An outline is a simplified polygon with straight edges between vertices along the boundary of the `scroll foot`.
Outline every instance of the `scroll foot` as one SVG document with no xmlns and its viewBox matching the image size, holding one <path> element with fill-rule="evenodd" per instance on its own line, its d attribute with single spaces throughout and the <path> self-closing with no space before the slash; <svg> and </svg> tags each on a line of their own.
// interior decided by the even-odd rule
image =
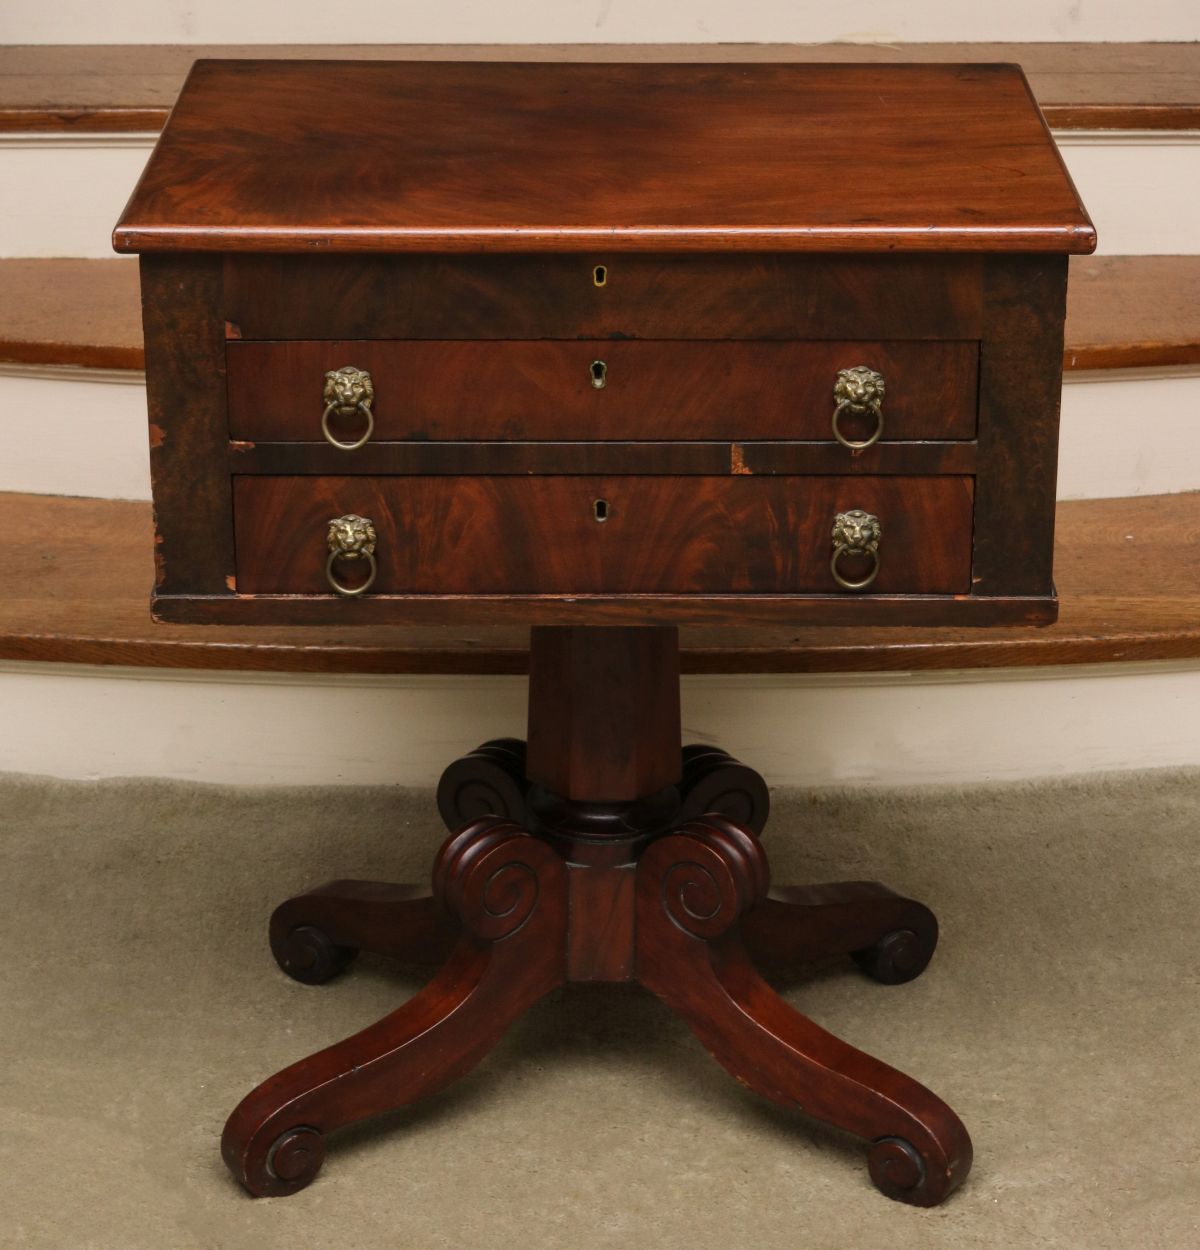
<svg viewBox="0 0 1200 1250">
<path fill-rule="evenodd" d="M 782 965 L 830 955 L 850 954 L 862 970 L 884 984 L 898 984 L 915 979 L 928 966 L 938 940 L 938 924 L 932 912 L 924 905 L 898 895 L 879 883 L 866 881 L 799 887 L 776 888 L 741 921 L 741 933 L 753 958 L 765 964 Z"/>
<path fill-rule="evenodd" d="M 750 831 L 712 815 L 653 843 L 639 861 L 637 888 L 637 977 L 681 1016 L 709 1051 L 738 1081 L 783 1106 L 796 1109 L 870 1141 L 869 1171 L 874 1184 L 889 1197 L 917 1206 L 934 1206 L 964 1181 L 973 1159 L 970 1138 L 958 1117 L 927 1088 L 833 1036 L 793 1009 L 762 980 L 751 963 L 738 932 L 738 921 L 760 903 L 767 892 L 767 865 L 759 842 Z"/>
<path fill-rule="evenodd" d="M 281 1071 L 251 1092 L 231 1114 L 222 1137 L 222 1155 L 235 1178 L 254 1195 L 289 1195 L 309 1185 L 322 1166 L 326 1138 L 334 1129 L 427 1097 L 467 1072 L 483 1058 L 517 1017 L 565 978 L 566 866 L 554 851 L 508 822 L 490 817 L 472 822 L 446 841 L 434 869 L 435 894 L 465 929 L 446 965 L 420 993 L 374 1025 Z"/>
<path fill-rule="evenodd" d="M 322 984 L 346 969 L 361 950 L 393 956 L 415 963 L 438 963 L 447 956 L 460 930 L 444 908 L 425 887 L 352 880 L 336 880 L 284 901 L 273 913 L 268 931 L 272 952 L 281 969 L 294 979 L 307 984 Z"/>
</svg>

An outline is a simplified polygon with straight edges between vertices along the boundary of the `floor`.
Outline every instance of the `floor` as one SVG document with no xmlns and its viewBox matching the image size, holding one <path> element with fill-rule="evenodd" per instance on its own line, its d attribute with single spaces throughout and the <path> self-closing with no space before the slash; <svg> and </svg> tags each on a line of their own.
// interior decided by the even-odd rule
<svg viewBox="0 0 1200 1250">
<path fill-rule="evenodd" d="M 935 907 L 943 942 L 926 976 L 908 986 L 881 988 L 836 962 L 786 992 L 820 1023 L 928 1083 L 960 1113 L 975 1139 L 976 1170 L 944 1207 L 924 1212 L 886 1201 L 870 1186 L 857 1142 L 758 1100 L 723 1075 L 679 1023 L 640 990 L 569 987 L 535 1008 L 476 1072 L 432 1102 L 335 1137 L 318 1182 L 293 1198 L 251 1201 L 226 1175 L 215 1146 L 226 1114 L 256 1080 L 382 1015 L 418 987 L 417 975 L 367 960 L 325 988 L 303 988 L 277 972 L 263 940 L 267 914 L 284 895 L 336 875 L 422 880 L 440 837 L 429 794 L 392 790 L 239 790 L 161 782 L 71 783 L 0 777 L 0 1246 L 61 1250 L 306 1250 L 310 1247 L 508 1248 L 915 1250 L 1036 1247 L 1190 1250 L 1200 1238 L 1200 772 L 1162 772 L 1047 784 L 879 793 L 777 793 L 767 840 L 777 881 L 877 877 Z"/>
</svg>

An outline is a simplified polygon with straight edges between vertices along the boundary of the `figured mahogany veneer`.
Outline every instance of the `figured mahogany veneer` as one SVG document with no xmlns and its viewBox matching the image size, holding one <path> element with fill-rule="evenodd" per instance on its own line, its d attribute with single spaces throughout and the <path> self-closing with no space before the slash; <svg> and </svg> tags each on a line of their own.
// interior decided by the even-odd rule
<svg viewBox="0 0 1200 1250">
<path fill-rule="evenodd" d="M 564 255 L 540 251 L 523 254 L 266 255 L 233 251 L 220 264 L 221 307 L 229 338 L 253 340 L 354 339 L 367 340 L 728 339 L 978 340 L 984 325 L 984 260 L 976 254 L 883 254 L 834 256 L 783 252 L 648 254 L 623 250 L 617 239 L 602 248 Z M 152 257 L 152 265 L 170 265 L 169 257 Z"/>
<path fill-rule="evenodd" d="M 913 979 L 931 959 L 938 929 L 931 911 L 870 881 L 772 892 L 760 834 L 770 801 L 763 778 L 710 744 L 680 749 L 677 622 L 729 625 L 1047 623 L 1057 611 L 1051 569 L 1067 253 L 1092 250 L 1095 235 L 1016 66 L 592 65 L 245 61 L 196 65 L 115 235 L 117 249 L 140 251 L 156 529 L 155 613 L 171 620 L 286 624 L 531 622 L 529 740 L 494 739 L 447 768 L 437 805 L 450 830 L 426 897 L 405 886 L 341 880 L 286 901 L 271 920 L 271 949 L 290 976 L 318 983 L 346 968 L 358 949 L 447 960 L 428 988 L 380 1022 L 268 1079 L 232 1112 L 221 1143 L 228 1167 L 252 1194 L 290 1194 L 313 1180 L 334 1129 L 432 1093 L 471 1068 L 526 1006 L 566 980 L 638 982 L 674 1008 L 718 1061 L 748 1088 L 866 1138 L 871 1180 L 893 1199 L 933 1206 L 961 1184 L 971 1165 L 971 1140 L 953 1112 L 926 1088 L 833 1037 L 787 1006 L 759 976 L 754 963 L 844 952 L 885 984 Z M 833 439 L 836 371 L 858 364 L 885 375 L 884 440 L 866 449 Z M 363 407 L 324 408 L 323 374 L 349 364 L 374 374 L 375 435 L 354 451 L 321 441 L 319 420 L 365 422 Z M 338 555 L 335 519 L 353 513 L 372 521 L 371 558 Z M 871 406 L 843 414 L 851 440 L 871 433 Z"/>
<path fill-rule="evenodd" d="M 954 594 L 969 590 L 972 478 L 951 476 L 922 478 L 749 476 L 703 477 L 341 477 L 237 477 L 234 482 L 237 585 L 242 594 L 331 594 L 325 571 L 328 521 L 348 513 L 367 516 L 378 531 L 377 594 L 738 594 L 837 593 L 830 570 L 831 531 L 836 514 L 858 507 L 880 517 L 884 533 L 880 570 L 872 589 L 879 594 Z"/>
<path fill-rule="evenodd" d="M 712 65 L 289 62 L 197 61 L 113 238 L 118 250 L 133 251 L 474 251 L 603 248 L 660 252 L 698 249 L 857 252 L 869 249 L 1089 252 L 1096 239 L 1019 68 L 1009 65 L 932 66 Z"/>
<path fill-rule="evenodd" d="M 832 441 L 833 389 L 839 370 L 862 365 L 880 372 L 887 382 L 884 440 L 971 439 L 976 431 L 978 342 L 878 342 L 571 341 L 442 342 L 357 340 L 353 341 L 231 342 L 226 350 L 231 437 L 248 440 L 319 440 L 324 373 L 348 364 L 370 372 L 375 390 L 373 440 L 562 440 L 795 439 Z M 873 417 L 849 414 L 840 425 L 846 438 L 864 440 L 873 432 Z"/>
<path fill-rule="evenodd" d="M 894 622 L 908 624 L 1054 620 L 1054 591 L 1050 576 L 1066 269 L 1064 256 L 930 257 L 928 298 L 914 257 L 753 256 L 738 275 L 740 257 L 616 256 L 605 260 L 606 284 L 594 285 L 595 257 L 270 257 L 264 268 L 254 257 L 147 256 L 141 261 L 158 557 L 155 612 L 166 620 L 315 623 L 497 620 L 496 595 L 445 592 L 455 579 L 447 563 L 441 588 L 404 597 L 379 592 L 351 602 L 320 594 L 284 603 L 246 595 L 234 553 L 232 481 L 243 475 L 411 475 L 849 476 L 974 476 L 969 582 L 955 572 L 953 596 L 928 599 L 915 589 L 857 596 L 853 607 L 797 589 L 770 601 L 780 577 L 744 589 L 754 597 L 736 603 L 718 591 L 681 602 L 658 590 L 627 600 L 580 602 L 560 585 L 510 603 L 524 620 L 621 624 L 622 620 Z M 940 325 L 951 345 L 979 341 L 975 440 L 961 442 L 890 441 L 859 453 L 830 441 L 748 439 L 744 442 L 656 440 L 650 403 L 640 440 L 594 442 L 458 439 L 377 441 L 351 454 L 322 444 L 230 441 L 230 386 L 239 393 L 246 374 L 225 375 L 229 352 L 256 349 L 248 329 L 273 336 L 290 326 L 311 336 L 324 316 L 333 340 L 359 335 L 375 321 L 386 335 L 419 322 L 427 279 L 431 339 L 470 334 L 483 310 L 493 309 L 508 335 L 515 324 L 531 336 L 608 335 L 618 343 L 659 325 L 666 308 L 676 332 L 706 340 L 721 326 L 738 353 L 786 345 L 745 339 L 784 335 L 794 311 L 812 338 L 804 350 L 821 359 L 859 317 L 881 332 L 867 341 L 910 342 L 903 350 L 917 360 Z M 680 291 L 702 291 L 715 274 L 715 301 L 676 302 Z M 270 536 L 272 550 L 300 540 L 294 535 Z M 321 402 L 305 394 L 305 421 Z M 246 285 L 246 266 L 265 281 Z M 631 290 L 613 302 L 627 274 Z M 461 427 L 470 427 L 470 412 L 460 408 Z M 650 313 L 631 311 L 635 295 Z M 497 595 L 525 595 L 509 585 Z M 953 370 L 946 385 L 964 385 Z"/>
<path fill-rule="evenodd" d="M 513 614 L 488 626 L 283 627 L 170 625 L 151 621 L 145 610 L 145 588 L 152 580 L 152 520 L 148 503 L 0 493 L 0 529 L 41 533 L 44 557 L 32 570 L 20 546 L 0 551 L 0 573 L 15 590 L 0 599 L 0 658 L 20 661 L 256 672 L 471 675 L 525 674 L 528 662 L 528 629 Z M 1178 570 L 1200 565 L 1200 492 L 1178 495 L 1067 502 L 1059 506 L 1056 534 L 1056 573 L 1063 609 L 1057 625 L 1047 629 L 1007 628 L 800 627 L 688 626 L 680 630 L 684 673 L 908 672 L 1200 658 L 1200 585 L 1180 580 Z"/>
<path fill-rule="evenodd" d="M 140 370 L 144 363 L 137 266 L 124 259 L 90 260 L 0 258 L 0 362 L 99 367 Z M 1200 303 L 1193 294 L 1200 286 L 1200 256 L 1076 256 L 1071 258 L 1063 370 L 1168 367 L 1200 363 Z"/>
</svg>

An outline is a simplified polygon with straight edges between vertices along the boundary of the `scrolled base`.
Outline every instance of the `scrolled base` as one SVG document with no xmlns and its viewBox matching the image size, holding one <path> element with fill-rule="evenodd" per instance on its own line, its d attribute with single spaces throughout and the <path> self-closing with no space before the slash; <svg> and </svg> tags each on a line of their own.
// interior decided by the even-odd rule
<svg viewBox="0 0 1200 1250">
<path fill-rule="evenodd" d="M 304 984 L 315 985 L 324 984 L 346 970 L 358 955 L 357 948 L 336 945 L 323 930 L 311 925 L 301 925 L 290 930 L 279 938 L 272 941 L 272 953 L 282 971 L 295 980 Z"/>
<path fill-rule="evenodd" d="M 754 833 L 711 814 L 654 843 L 639 861 L 637 882 L 636 959 L 638 980 L 681 1016 L 713 1056 L 742 1084 L 784 1107 L 795 1108 L 871 1142 L 868 1165 L 873 1182 L 889 1197 L 918 1206 L 934 1206 L 960 1184 L 970 1170 L 972 1150 L 968 1133 L 949 1107 L 924 1086 L 828 1033 L 783 1000 L 758 974 L 740 931 L 762 909 L 767 917 L 755 936 L 767 947 L 801 946 L 811 950 L 854 950 L 880 930 L 879 918 L 901 914 L 912 917 L 923 933 L 887 925 L 871 949 L 874 969 L 881 979 L 909 979 L 925 966 L 937 928 L 928 910 L 871 882 L 767 894 L 767 864 Z"/>
<path fill-rule="evenodd" d="M 762 776 L 721 749 L 702 744 L 694 744 L 682 748 L 682 778 L 680 784 L 681 807 L 676 823 L 683 824 L 711 813 L 716 813 L 760 835 L 768 820 L 770 808 L 769 793 Z"/>
<path fill-rule="evenodd" d="M 498 739 L 447 768 L 438 799 L 447 818 L 471 813 L 445 841 L 434 865 L 432 890 L 356 880 L 335 880 L 280 904 L 271 919 L 270 946 L 282 970 L 297 981 L 320 985 L 345 969 L 360 950 L 406 958 L 423 953 L 448 959 L 431 983 L 383 1020 L 271 1077 L 244 1098 L 227 1123 L 221 1147 L 231 1172 L 252 1194 L 283 1196 L 307 1187 L 323 1167 L 326 1138 L 344 1125 L 424 1098 L 470 1070 L 529 1005 L 566 980 L 638 981 L 678 1012 L 717 1060 L 744 1085 L 775 1101 L 858 1135 L 868 1146 L 869 1177 L 886 1197 L 915 1206 L 934 1206 L 960 1185 L 971 1167 L 971 1140 L 953 1111 L 919 1083 L 841 1041 L 789 1006 L 758 974 L 757 961 L 783 963 L 848 953 L 867 974 L 888 985 L 911 981 L 927 967 L 937 942 L 937 921 L 928 908 L 869 880 L 770 890 L 768 861 L 757 833 L 768 811 L 766 789 L 757 773 L 713 747 L 686 748 L 680 787 L 666 786 L 630 805 L 571 802 L 529 785 L 523 775 L 523 743 Z"/>
<path fill-rule="evenodd" d="M 323 1134 L 309 1127 L 300 1127 L 285 1132 L 274 1142 L 268 1152 L 265 1169 L 277 1185 L 287 1188 L 281 1192 L 294 1193 L 310 1184 L 321 1168 L 325 1155 Z"/>
<path fill-rule="evenodd" d="M 520 823 L 526 820 L 526 794 L 530 786 L 525 774 L 525 743 L 517 739 L 506 738 L 489 741 L 447 766 L 440 779 L 436 799 L 438 810 L 447 829 L 453 831 L 470 821 L 489 814 Z"/>
<path fill-rule="evenodd" d="M 906 983 L 916 979 L 927 967 L 932 957 L 935 944 L 911 929 L 897 929 L 886 934 L 870 947 L 852 952 L 852 958 L 863 972 L 882 984 L 895 985 Z"/>
<path fill-rule="evenodd" d="M 280 1196 L 296 1192 L 311 1182 L 322 1166 L 325 1136 L 350 1123 L 424 1099 L 474 1068 L 524 1010 L 564 981 L 567 910 L 566 866 L 555 852 L 510 822 L 489 816 L 472 822 L 445 842 L 435 870 L 435 897 L 462 923 L 457 942 L 435 979 L 386 1017 L 347 1038 L 280 1071 L 249 1092 L 228 1118 L 222 1138 L 222 1154 L 233 1176 L 254 1196 Z M 378 904 L 374 918 L 391 916 L 404 932 L 430 930 L 423 900 L 414 914 L 404 889 L 386 886 L 374 891 L 365 883 L 331 883 L 331 887 L 288 901 L 283 917 L 333 899 L 339 910 L 349 896 Z M 286 970 L 302 979 L 315 979 L 336 966 L 338 947 L 316 926 L 277 926 L 272 935 L 302 963 Z"/>
<path fill-rule="evenodd" d="M 926 1184 L 927 1170 L 923 1159 L 911 1143 L 901 1137 L 884 1137 L 873 1143 L 868 1156 L 868 1170 L 872 1182 L 879 1191 L 891 1199 L 917 1205 L 925 1205 L 918 1200 Z"/>
</svg>

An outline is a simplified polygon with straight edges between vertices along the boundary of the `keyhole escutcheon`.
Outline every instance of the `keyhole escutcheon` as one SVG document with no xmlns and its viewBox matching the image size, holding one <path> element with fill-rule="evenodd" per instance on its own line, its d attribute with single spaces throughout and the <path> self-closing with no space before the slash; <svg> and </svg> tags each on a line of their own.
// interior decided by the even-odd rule
<svg viewBox="0 0 1200 1250">
<path fill-rule="evenodd" d="M 591 384 L 594 389 L 602 389 L 606 386 L 607 374 L 607 364 L 601 360 L 594 360 L 590 366 L 590 372 Z"/>
</svg>

